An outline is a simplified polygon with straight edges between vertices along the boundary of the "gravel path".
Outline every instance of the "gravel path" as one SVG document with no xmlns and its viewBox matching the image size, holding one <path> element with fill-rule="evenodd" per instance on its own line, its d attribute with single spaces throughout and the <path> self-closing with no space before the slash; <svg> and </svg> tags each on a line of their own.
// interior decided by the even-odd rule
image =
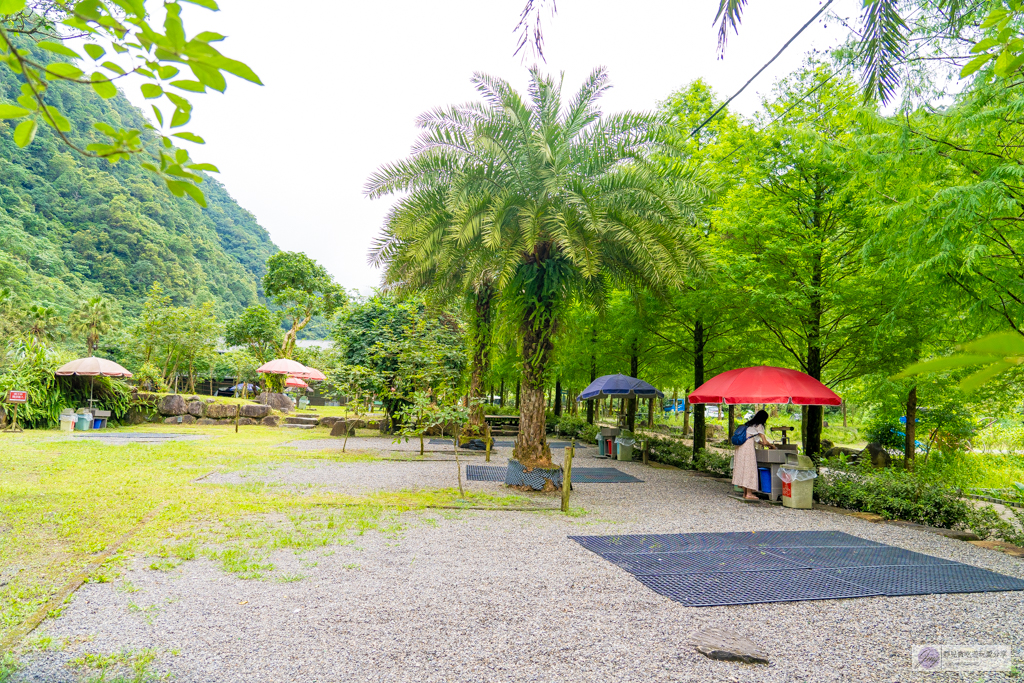
<svg viewBox="0 0 1024 683">
<path fill-rule="evenodd" d="M 299 582 L 241 581 L 205 560 L 189 561 L 170 573 L 147 571 L 143 559 L 125 577 L 141 590 L 130 594 L 116 591 L 117 584 L 86 584 L 60 618 L 45 623 L 46 636 L 73 641 L 65 651 L 29 655 L 15 681 L 77 681 L 65 662 L 84 653 L 154 648 L 160 653 L 157 669 L 182 682 L 379 681 L 760 681 L 1017 681 L 1002 674 L 930 674 L 919 677 L 909 671 L 911 646 L 918 643 L 1009 644 L 1018 662 L 1024 651 L 1024 592 L 857 599 L 689 609 L 647 590 L 635 578 L 566 538 L 570 534 L 665 533 L 706 531 L 832 529 L 1024 578 L 1023 561 L 926 532 L 829 513 L 741 503 L 728 498 L 728 484 L 676 470 L 578 457 L 578 466 L 614 466 L 645 480 L 638 484 L 577 484 L 572 501 L 590 512 L 578 519 L 545 513 L 433 511 L 404 515 L 409 526 L 398 538 L 370 532 L 350 544 L 298 555 L 283 550 L 271 557 L 281 570 L 305 574 Z M 241 477 L 220 474 L 206 482 L 264 481 L 342 491 L 453 486 L 454 462 L 399 462 L 315 463 L 307 461 Z M 690 634 L 704 627 L 721 627 L 743 634 L 763 646 L 773 661 L 769 667 L 710 661 L 687 645 Z M 467 489 L 502 492 L 499 483 L 466 482 Z"/>
</svg>

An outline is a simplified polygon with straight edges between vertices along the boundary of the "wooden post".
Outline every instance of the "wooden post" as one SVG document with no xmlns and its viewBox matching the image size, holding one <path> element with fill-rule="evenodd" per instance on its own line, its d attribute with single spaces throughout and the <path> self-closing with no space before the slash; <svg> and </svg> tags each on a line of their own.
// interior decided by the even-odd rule
<svg viewBox="0 0 1024 683">
<path fill-rule="evenodd" d="M 492 441 L 490 425 L 485 422 L 484 427 L 484 432 L 486 443 L 486 451 L 485 462 L 490 462 L 492 443 Z"/>
<path fill-rule="evenodd" d="M 847 408 L 845 400 L 842 403 L 843 426 L 844 429 L 847 428 Z"/>
<path fill-rule="evenodd" d="M 648 427 L 653 429 L 654 423 L 654 413 L 655 397 L 651 397 L 649 400 L 649 404 Z"/>
<path fill-rule="evenodd" d="M 648 464 L 649 454 L 650 440 L 650 436 L 644 440 L 642 452 L 643 456 L 643 463 L 646 467 Z"/>
<path fill-rule="evenodd" d="M 566 451 L 566 456 L 562 488 L 562 496 L 561 511 L 568 514 L 569 508 L 569 503 L 571 488 L 571 477 L 572 461 L 574 453 L 574 448 L 575 438 L 571 438 L 570 446 Z"/>
<path fill-rule="evenodd" d="M 235 433 L 238 433 L 239 426 L 240 408 L 240 404 L 236 404 L 235 430 Z"/>
<path fill-rule="evenodd" d="M 458 481 L 460 496 L 465 501 L 465 495 L 463 487 L 461 472 L 461 463 L 459 459 L 458 447 L 459 441 L 459 430 L 457 425 L 456 427 L 453 442 L 453 447 L 455 456 L 455 460 L 457 464 Z"/>
</svg>

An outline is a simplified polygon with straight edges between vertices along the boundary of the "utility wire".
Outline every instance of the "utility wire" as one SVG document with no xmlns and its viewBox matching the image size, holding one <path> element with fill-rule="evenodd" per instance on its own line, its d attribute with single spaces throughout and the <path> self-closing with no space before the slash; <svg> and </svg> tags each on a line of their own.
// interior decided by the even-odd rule
<svg viewBox="0 0 1024 683">
<path fill-rule="evenodd" d="M 793 35 L 771 59 L 765 64 L 732 96 L 704 121 L 692 131 L 688 137 L 693 137 L 704 127 L 709 123 L 752 83 L 763 71 L 775 61 L 804 30 L 809 26 L 832 4 L 833 0 L 827 0 L 823 6 Z"/>
</svg>

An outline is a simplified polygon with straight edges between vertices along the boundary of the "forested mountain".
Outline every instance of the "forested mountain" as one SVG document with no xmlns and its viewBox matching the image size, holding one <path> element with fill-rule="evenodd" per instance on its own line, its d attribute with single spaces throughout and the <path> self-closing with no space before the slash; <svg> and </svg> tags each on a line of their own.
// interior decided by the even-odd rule
<svg viewBox="0 0 1024 683">
<path fill-rule="evenodd" d="M 158 180 L 141 167 L 142 159 L 135 158 L 112 165 L 104 160 L 86 158 L 67 149 L 49 127 L 41 126 L 35 142 L 22 150 L 12 140 L 15 121 L 0 121 L 0 287 L 10 287 L 22 304 L 47 303 L 64 312 L 89 295 L 102 294 L 118 300 L 129 316 L 135 313 L 151 284 L 159 282 L 175 304 L 213 302 L 220 316 L 230 316 L 256 301 L 266 258 L 278 250 L 254 216 L 236 203 L 221 184 L 211 179 L 201 185 L 209 205 L 205 210 L 190 200 L 173 197 Z M 99 141 L 91 122 L 104 121 L 116 127 L 143 129 L 145 116 L 122 95 L 106 101 L 88 89 L 55 81 L 45 95 L 71 119 L 70 138 L 81 147 Z M 9 70 L 0 70 L 0 102 L 13 103 L 20 94 L 20 79 Z"/>
</svg>

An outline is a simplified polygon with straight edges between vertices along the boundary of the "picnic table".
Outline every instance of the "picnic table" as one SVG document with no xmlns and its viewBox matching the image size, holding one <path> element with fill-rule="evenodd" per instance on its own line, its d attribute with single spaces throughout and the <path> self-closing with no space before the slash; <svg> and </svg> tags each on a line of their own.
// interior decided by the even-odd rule
<svg viewBox="0 0 1024 683">
<path fill-rule="evenodd" d="M 520 419 L 518 415 L 484 415 L 485 421 L 491 429 L 493 435 L 517 435 L 519 430 L 520 423 Z"/>
</svg>

